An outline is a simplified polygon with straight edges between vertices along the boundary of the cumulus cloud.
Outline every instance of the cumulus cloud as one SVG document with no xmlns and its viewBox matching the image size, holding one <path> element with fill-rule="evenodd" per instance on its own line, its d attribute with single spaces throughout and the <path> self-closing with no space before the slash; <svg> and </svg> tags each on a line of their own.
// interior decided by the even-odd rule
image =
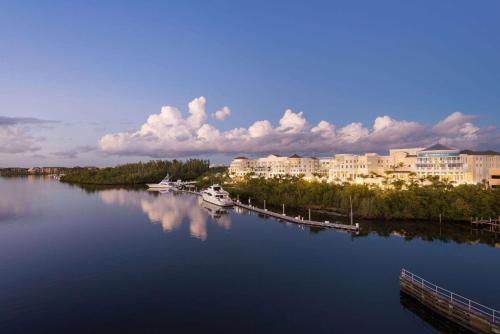
<svg viewBox="0 0 500 334">
<path fill-rule="evenodd" d="M 485 144 L 500 145 L 500 140 L 497 129 L 493 127 L 481 128 L 471 122 L 477 117 L 456 112 L 434 125 L 423 124 L 413 121 L 395 119 L 387 115 L 377 117 L 370 128 L 358 121 L 339 127 L 325 119 L 314 125 L 310 125 L 303 112 L 296 112 L 290 109 L 286 110 L 275 127 L 269 120 L 258 120 L 247 127 L 241 127 L 223 131 L 208 123 L 205 107 L 206 101 L 205 97 L 199 97 L 188 103 L 188 115 L 184 116 L 177 108 L 169 106 L 162 107 L 160 113 L 149 116 L 146 122 L 136 131 L 113 133 L 103 136 L 99 142 L 99 149 L 108 154 L 125 155 L 137 155 L 155 157 L 174 157 L 215 153 L 317 152 L 382 151 L 392 147 L 424 146 L 438 141 L 460 148 L 475 148 Z"/>
<path fill-rule="evenodd" d="M 231 111 L 229 107 L 228 106 L 224 106 L 221 110 L 219 110 L 212 114 L 212 117 L 220 121 L 222 121 L 226 119 L 231 113 Z"/>
</svg>

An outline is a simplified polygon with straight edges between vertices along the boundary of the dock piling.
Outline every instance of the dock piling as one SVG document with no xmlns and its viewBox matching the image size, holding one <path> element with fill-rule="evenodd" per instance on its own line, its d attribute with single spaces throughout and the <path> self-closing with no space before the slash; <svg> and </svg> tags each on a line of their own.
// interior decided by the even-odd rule
<svg viewBox="0 0 500 334">
<path fill-rule="evenodd" d="M 323 222 L 316 221 L 306 220 L 303 216 L 299 215 L 295 217 L 287 216 L 286 214 L 282 214 L 278 212 L 273 212 L 266 209 L 257 208 L 257 207 L 244 204 L 240 202 L 234 204 L 239 207 L 259 213 L 264 215 L 276 218 L 283 221 L 305 225 L 321 227 L 326 228 L 333 228 L 347 231 L 356 232 L 360 231 L 359 224 L 354 225 L 350 225 L 335 223 L 331 223 L 327 221 Z M 283 212 L 285 212 L 284 207 L 283 203 Z"/>
</svg>

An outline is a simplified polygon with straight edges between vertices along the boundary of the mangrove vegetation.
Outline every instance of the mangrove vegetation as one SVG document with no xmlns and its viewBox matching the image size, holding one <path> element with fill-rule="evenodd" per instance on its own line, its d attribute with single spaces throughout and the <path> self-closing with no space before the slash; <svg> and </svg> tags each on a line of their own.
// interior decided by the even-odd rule
<svg viewBox="0 0 500 334">
<path fill-rule="evenodd" d="M 149 183 L 156 183 L 162 180 L 168 173 L 172 180 L 182 179 L 188 181 L 197 179 L 209 171 L 209 160 L 190 159 L 185 161 L 175 160 L 168 161 L 166 160 L 154 160 L 147 162 L 132 163 L 120 165 L 114 167 L 102 168 L 98 169 L 94 168 L 74 168 L 68 171 L 61 179 L 63 182 L 98 185 L 133 185 Z"/>
<path fill-rule="evenodd" d="M 279 207 L 283 204 L 289 207 L 321 209 L 347 214 L 350 208 L 350 198 L 352 198 L 353 208 L 355 216 L 368 219 L 433 220 L 462 221 L 468 221 L 472 217 L 500 217 L 500 189 L 487 189 L 482 185 L 465 185 L 453 186 L 448 183 L 433 179 L 431 184 L 427 185 L 408 184 L 403 187 L 393 187 L 389 189 L 383 189 L 376 186 L 345 184 L 336 184 L 324 182 L 310 182 L 296 177 L 284 177 L 269 179 L 247 177 L 237 182 L 230 183 L 226 187 L 232 194 L 245 201 L 251 197 L 252 203 L 261 205 L 265 199 L 267 204 Z"/>
</svg>

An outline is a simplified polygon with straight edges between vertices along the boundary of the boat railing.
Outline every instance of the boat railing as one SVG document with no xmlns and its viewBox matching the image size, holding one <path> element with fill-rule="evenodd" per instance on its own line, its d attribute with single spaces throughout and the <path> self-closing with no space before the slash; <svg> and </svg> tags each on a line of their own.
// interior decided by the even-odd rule
<svg viewBox="0 0 500 334">
<path fill-rule="evenodd" d="M 415 285 L 432 293 L 442 299 L 446 299 L 451 303 L 467 310 L 496 324 L 500 324 L 500 311 L 491 308 L 476 302 L 470 299 L 448 290 L 428 281 L 421 277 L 403 268 L 401 271 L 401 278 L 411 281 Z"/>
</svg>

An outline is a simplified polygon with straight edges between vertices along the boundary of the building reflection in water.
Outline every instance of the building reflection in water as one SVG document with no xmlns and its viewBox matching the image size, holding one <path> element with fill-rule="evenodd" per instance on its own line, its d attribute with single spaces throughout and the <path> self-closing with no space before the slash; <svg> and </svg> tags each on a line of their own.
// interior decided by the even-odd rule
<svg viewBox="0 0 500 334">
<path fill-rule="evenodd" d="M 205 241 L 207 237 L 207 224 L 209 219 L 213 220 L 218 225 L 226 229 L 231 228 L 231 221 L 229 216 L 227 210 L 205 202 L 199 197 L 187 194 L 182 194 L 167 192 L 156 192 L 134 191 L 123 189 L 111 189 L 99 192 L 99 196 L 104 203 L 109 204 L 140 208 L 148 217 L 151 222 L 161 224 L 163 231 L 168 232 L 180 228 L 184 221 L 188 221 L 190 234 L 192 236 Z"/>
</svg>

